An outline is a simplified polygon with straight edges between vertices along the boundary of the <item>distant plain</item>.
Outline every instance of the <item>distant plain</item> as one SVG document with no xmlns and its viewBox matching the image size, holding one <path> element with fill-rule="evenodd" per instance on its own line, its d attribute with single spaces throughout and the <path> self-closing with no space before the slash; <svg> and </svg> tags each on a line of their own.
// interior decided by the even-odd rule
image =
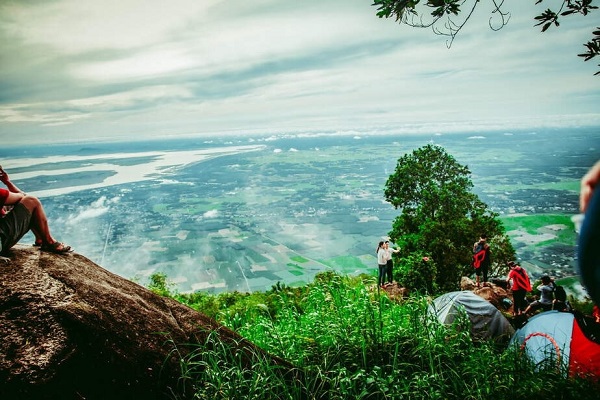
<svg viewBox="0 0 600 400">
<path fill-rule="evenodd" d="M 491 132 L 416 136 L 374 134 L 245 136 L 237 138 L 192 138 L 120 143 L 82 143 L 48 146 L 6 147 L 0 150 L 0 162 L 20 188 L 42 198 L 56 236 L 75 247 L 76 251 L 115 273 L 144 282 L 153 272 L 165 272 L 180 291 L 251 291 L 268 289 L 278 281 L 295 286 L 310 281 L 317 272 L 330 269 L 346 274 L 375 273 L 376 261 L 374 252 L 377 241 L 386 236 L 398 211 L 384 201 L 383 188 L 399 157 L 431 142 L 442 146 L 461 163 L 470 167 L 475 193 L 495 211 L 499 213 L 521 261 L 535 276 L 547 271 L 558 278 L 575 274 L 576 235 L 571 217 L 578 213 L 579 179 L 600 156 L 600 129 L 574 129 L 566 130 L 541 129 L 536 131 Z M 21 241 L 26 244 L 33 240 L 29 234 Z"/>
</svg>

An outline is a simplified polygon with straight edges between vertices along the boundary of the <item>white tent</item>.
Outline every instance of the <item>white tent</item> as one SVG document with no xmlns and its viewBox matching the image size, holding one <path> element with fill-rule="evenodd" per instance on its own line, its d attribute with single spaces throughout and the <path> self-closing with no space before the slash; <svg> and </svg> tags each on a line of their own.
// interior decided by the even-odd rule
<svg viewBox="0 0 600 400">
<path fill-rule="evenodd" d="M 514 330 L 510 323 L 495 306 L 486 300 L 470 291 L 457 291 L 444 294 L 435 299 L 429 307 L 429 312 L 435 315 L 440 322 L 446 325 L 452 325 L 461 314 L 466 314 L 470 322 L 471 337 L 475 340 L 483 340 L 494 339 L 500 341 L 509 340 L 514 333 Z"/>
</svg>

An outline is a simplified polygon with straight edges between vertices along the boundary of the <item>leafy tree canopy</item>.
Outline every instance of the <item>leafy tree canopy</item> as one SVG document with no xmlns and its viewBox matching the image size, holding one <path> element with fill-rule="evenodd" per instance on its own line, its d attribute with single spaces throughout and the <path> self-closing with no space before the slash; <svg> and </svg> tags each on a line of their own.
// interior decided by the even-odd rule
<svg viewBox="0 0 600 400">
<path fill-rule="evenodd" d="M 473 271 L 471 264 L 473 243 L 483 234 L 487 234 L 491 244 L 493 268 L 492 272 L 503 272 L 507 262 L 514 258 L 514 250 L 496 213 L 492 212 L 471 190 L 473 186 L 468 168 L 459 163 L 440 146 L 429 144 L 401 157 L 398 161 L 395 171 L 387 180 L 384 191 L 385 199 L 402 212 L 393 222 L 390 238 L 401 247 L 404 256 L 415 252 L 431 255 L 437 264 L 436 285 L 441 289 L 455 290 L 463 274 L 471 275 Z"/>
<path fill-rule="evenodd" d="M 430 27 L 436 34 L 449 36 L 448 47 L 450 47 L 454 39 L 470 19 L 477 7 L 481 5 L 481 0 L 374 0 L 372 5 L 377 7 L 377 16 L 381 18 L 395 18 L 397 22 L 415 27 Z M 560 23 L 560 18 L 575 15 L 587 16 L 591 11 L 599 7 L 592 5 L 593 0 L 553 0 L 553 9 L 549 8 L 535 17 L 535 26 L 541 26 L 542 33 L 553 26 L 558 27 Z M 499 30 L 509 22 L 510 14 L 505 8 L 503 0 L 488 0 L 494 5 L 489 21 L 489 25 L 492 30 Z M 586 52 L 578 55 L 587 61 L 600 54 L 600 27 L 596 27 L 591 40 L 584 44 Z M 538 5 L 545 0 L 535 0 Z M 599 71 L 594 75 L 600 75 Z"/>
</svg>

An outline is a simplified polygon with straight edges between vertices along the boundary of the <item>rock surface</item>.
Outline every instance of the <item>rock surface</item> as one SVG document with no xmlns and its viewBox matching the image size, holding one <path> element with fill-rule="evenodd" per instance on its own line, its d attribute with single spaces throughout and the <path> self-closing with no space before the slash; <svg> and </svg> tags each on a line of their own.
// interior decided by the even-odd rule
<svg viewBox="0 0 600 400">
<path fill-rule="evenodd" d="M 461 290 L 469 290 L 490 302 L 498 309 L 507 313 L 512 312 L 512 305 L 513 299 L 512 292 L 502 286 L 497 283 L 489 282 L 482 284 L 480 288 L 477 288 L 475 281 L 467 277 L 462 277 L 461 282 Z M 506 308 L 503 303 L 503 299 L 509 299 L 511 306 Z"/>
<path fill-rule="evenodd" d="M 251 343 L 209 318 L 173 300 L 156 295 L 142 286 L 107 271 L 83 256 L 75 253 L 60 255 L 41 252 L 36 247 L 19 245 L 11 250 L 9 263 L 0 265 L 0 399 L 137 399 L 146 400 L 168 398 L 170 389 L 181 393 L 179 358 L 173 357 L 174 344 L 203 343 L 209 334 L 214 336 L 216 332 L 223 341 L 243 350 L 251 363 L 251 354 L 263 353 Z M 274 364 L 292 368 L 284 361 L 270 356 Z M 176 348 L 185 355 L 185 347 Z"/>
</svg>

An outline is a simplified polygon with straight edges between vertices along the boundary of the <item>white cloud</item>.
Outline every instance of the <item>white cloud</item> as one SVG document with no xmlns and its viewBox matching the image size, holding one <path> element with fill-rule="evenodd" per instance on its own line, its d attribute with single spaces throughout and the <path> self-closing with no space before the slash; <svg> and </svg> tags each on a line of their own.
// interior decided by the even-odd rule
<svg viewBox="0 0 600 400">
<path fill-rule="evenodd" d="M 215 210 L 210 210 L 204 213 L 203 216 L 205 218 L 214 218 L 218 217 L 219 213 L 218 210 L 214 209 Z"/>
<path fill-rule="evenodd" d="M 28 44 L 43 45 L 68 54 L 108 49 L 126 49 L 137 48 L 163 41 L 177 29 L 185 28 L 187 24 L 191 24 L 196 17 L 205 13 L 219 1 L 169 0 L 106 0 L 102 1 L 84 0 L 60 0 L 44 3 L 37 3 L 29 5 L 14 4 L 3 7 L 4 19 L 4 29 Z"/>
<path fill-rule="evenodd" d="M 532 17 L 543 10 L 531 2 L 507 2 L 506 8 L 512 12 L 510 23 L 498 33 L 490 31 L 485 1 L 448 51 L 444 37 L 375 17 L 376 9 L 367 2 L 360 4 L 343 0 L 294 2 L 219 0 L 202 1 L 184 0 L 110 0 L 102 3 L 89 0 L 60 0 L 40 3 L 5 3 L 0 8 L 0 58 L 11 61 L 1 64 L 4 101 L 0 109 L 0 137 L 22 142 L 126 137 L 140 135 L 240 133 L 357 131 L 357 136 L 375 132 L 432 132 L 486 127 L 508 129 L 536 124 L 593 125 L 600 120 L 596 105 L 600 92 L 594 73 L 598 66 L 575 57 L 594 30 L 593 17 L 566 20 L 559 28 L 540 35 Z"/>
<path fill-rule="evenodd" d="M 181 49 L 152 49 L 148 51 L 135 54 L 124 58 L 107 61 L 97 62 L 88 62 L 81 65 L 76 65 L 72 68 L 72 72 L 75 77 L 79 77 L 83 79 L 97 81 L 118 81 L 130 79 L 138 79 L 151 76 L 172 73 L 195 66 L 193 59 Z"/>
<path fill-rule="evenodd" d="M 75 214 L 70 215 L 67 219 L 65 223 L 68 225 L 76 225 L 82 222 L 82 221 L 96 218 L 109 212 L 111 205 L 118 203 L 120 199 L 119 197 L 115 197 L 109 200 L 106 196 L 101 196 L 100 198 L 92 203 L 86 207 L 80 207 Z"/>
</svg>

